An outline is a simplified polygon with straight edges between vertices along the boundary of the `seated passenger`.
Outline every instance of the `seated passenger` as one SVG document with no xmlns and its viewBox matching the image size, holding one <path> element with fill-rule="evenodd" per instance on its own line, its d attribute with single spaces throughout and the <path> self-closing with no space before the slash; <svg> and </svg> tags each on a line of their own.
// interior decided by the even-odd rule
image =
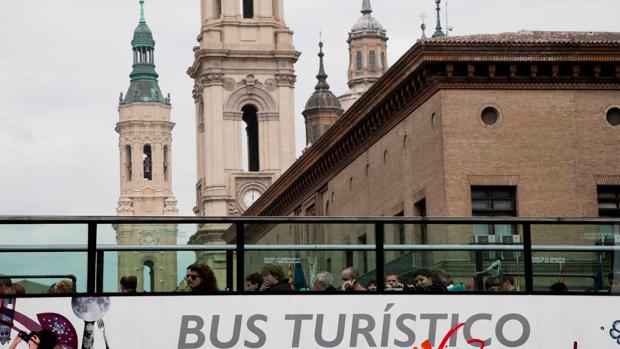
<svg viewBox="0 0 620 349">
<path fill-rule="evenodd" d="M 511 276 L 504 276 L 503 279 L 502 283 L 502 287 L 503 291 L 508 292 L 518 292 L 518 290 L 515 286 L 515 281 L 513 277 Z"/>
<path fill-rule="evenodd" d="M 413 272 L 414 285 L 415 287 L 414 292 L 447 292 L 447 288 L 440 283 L 435 281 L 433 277 L 433 273 L 427 269 L 418 269 Z"/>
<path fill-rule="evenodd" d="M 52 286 L 49 291 L 53 294 L 70 294 L 74 293 L 73 282 L 73 281 L 68 279 L 64 279 L 59 281 L 53 285 Z"/>
<path fill-rule="evenodd" d="M 252 273 L 245 278 L 245 287 L 244 291 L 247 292 L 252 293 L 259 292 L 260 289 L 262 285 L 262 276 L 258 273 Z"/>
<path fill-rule="evenodd" d="M 401 280 L 399 276 L 396 273 L 392 272 L 388 272 L 386 275 L 384 282 L 385 282 L 385 290 L 388 291 L 403 291 L 404 289 L 404 285 Z"/>
<path fill-rule="evenodd" d="M 14 291 L 12 282 L 10 278 L 0 278 L 0 295 L 13 294 L 14 294 Z"/>
<path fill-rule="evenodd" d="M 136 276 L 132 275 L 126 275 L 121 277 L 120 282 L 120 287 L 121 293 L 127 293 L 132 294 L 136 293 L 137 285 L 137 280 Z"/>
<path fill-rule="evenodd" d="M 344 283 L 340 286 L 342 291 L 367 291 L 359 282 L 359 271 L 352 267 L 348 267 L 343 269 L 341 273 L 341 279 Z"/>
<path fill-rule="evenodd" d="M 23 285 L 18 283 L 16 283 L 12 285 L 12 287 L 14 294 L 18 295 L 22 295 L 27 293 L 26 292 L 25 289 Z"/>
<path fill-rule="evenodd" d="M 500 292 L 501 288 L 501 285 L 499 276 L 490 276 L 485 279 L 484 286 L 486 292 Z"/>
<path fill-rule="evenodd" d="M 550 291 L 554 293 L 565 293 L 569 291 L 567 286 L 562 282 L 557 282 L 559 283 L 554 283 L 554 284 L 550 286 Z"/>
<path fill-rule="evenodd" d="M 462 283 L 458 284 L 455 284 L 451 277 L 450 273 L 443 269 L 436 269 L 433 274 L 434 280 L 439 283 L 443 285 L 448 291 L 453 292 L 461 292 L 465 291 L 465 287 Z"/>
<path fill-rule="evenodd" d="M 288 279 L 284 277 L 284 273 L 282 269 L 279 265 L 275 264 L 266 264 L 261 268 L 261 273 L 263 277 L 263 282 L 260 291 L 268 293 L 281 292 L 289 292 L 293 291 Z"/>
<path fill-rule="evenodd" d="M 377 290 L 377 285 L 375 281 L 369 281 L 366 287 L 366 290 L 372 292 L 378 291 Z"/>
<path fill-rule="evenodd" d="M 190 288 L 190 292 L 195 293 L 213 293 L 218 291 L 217 286 L 217 282 L 214 274 L 212 270 L 208 265 L 200 263 L 195 263 L 187 267 L 186 273 L 186 277 L 187 283 Z"/>
<path fill-rule="evenodd" d="M 324 272 L 319 272 L 316 276 L 312 290 L 312 291 L 331 292 L 336 292 L 337 290 L 333 285 L 333 278 L 332 274 L 326 271 L 322 271 Z"/>
</svg>

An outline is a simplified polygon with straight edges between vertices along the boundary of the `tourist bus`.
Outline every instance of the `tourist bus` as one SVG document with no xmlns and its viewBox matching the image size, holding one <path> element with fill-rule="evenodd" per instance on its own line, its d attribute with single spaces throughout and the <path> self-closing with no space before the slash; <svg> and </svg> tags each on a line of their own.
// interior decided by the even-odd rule
<svg viewBox="0 0 620 349">
<path fill-rule="evenodd" d="M 0 348 L 27 348 L 28 335 L 51 332 L 59 342 L 57 348 L 179 348 L 421 348 L 537 348 L 620 348 L 620 262 L 620 219 L 547 218 L 285 217 L 0 217 Z"/>
</svg>

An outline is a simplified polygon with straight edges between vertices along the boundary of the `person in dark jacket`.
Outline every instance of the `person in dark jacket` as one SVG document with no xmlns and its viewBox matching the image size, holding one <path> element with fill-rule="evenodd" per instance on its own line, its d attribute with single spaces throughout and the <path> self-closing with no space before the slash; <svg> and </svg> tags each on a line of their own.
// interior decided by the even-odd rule
<svg viewBox="0 0 620 349">
<path fill-rule="evenodd" d="M 271 293 L 276 292 L 289 292 L 293 291 L 288 279 L 284 277 L 284 273 L 282 269 L 279 265 L 275 264 L 266 264 L 261 268 L 261 273 L 263 277 L 263 283 L 260 289 L 261 292 Z"/>
<path fill-rule="evenodd" d="M 434 280 L 433 274 L 430 270 L 426 269 L 418 269 L 413 272 L 413 278 L 415 287 L 414 292 L 437 292 L 435 293 L 447 292 L 446 287 L 440 283 Z"/>
</svg>

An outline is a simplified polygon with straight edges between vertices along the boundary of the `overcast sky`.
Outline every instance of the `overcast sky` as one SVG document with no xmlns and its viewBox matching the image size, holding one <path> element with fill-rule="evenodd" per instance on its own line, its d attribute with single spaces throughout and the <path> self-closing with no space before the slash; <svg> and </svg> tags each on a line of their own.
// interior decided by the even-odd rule
<svg viewBox="0 0 620 349">
<path fill-rule="evenodd" d="M 118 136 L 114 130 L 117 117 L 118 94 L 127 90 L 132 60 L 130 42 L 139 17 L 138 0 L 18 0 L 3 1 L 0 18 L 0 215 L 114 215 L 119 195 Z M 146 0 L 146 17 L 157 41 L 156 60 L 162 91 L 172 95 L 172 117 L 176 125 L 173 134 L 173 188 L 182 215 L 191 215 L 194 203 L 195 165 L 195 141 L 192 90 L 193 83 L 185 73 L 193 61 L 192 51 L 200 27 L 199 0 Z M 620 31 L 620 0 L 449 0 L 449 24 L 454 27 L 453 35 L 515 31 L 522 29 L 572 31 Z M 347 33 L 359 17 L 362 0 L 285 0 L 285 21 L 294 32 L 295 48 L 303 53 L 296 65 L 298 79 L 295 96 L 296 108 L 295 120 L 298 153 L 304 142 L 302 109 L 314 86 L 318 65 L 316 53 L 319 31 L 323 33 L 328 81 L 337 95 L 346 92 Z M 420 36 L 421 13 L 426 13 L 427 33 L 431 33 L 435 25 L 434 0 L 372 0 L 373 14 L 388 30 L 388 62 L 395 62 Z"/>
</svg>

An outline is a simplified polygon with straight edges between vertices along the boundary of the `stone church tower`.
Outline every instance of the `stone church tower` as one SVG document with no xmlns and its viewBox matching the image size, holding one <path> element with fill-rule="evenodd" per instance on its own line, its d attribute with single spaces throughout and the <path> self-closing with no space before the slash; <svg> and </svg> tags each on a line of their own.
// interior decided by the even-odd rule
<svg viewBox="0 0 620 349">
<path fill-rule="evenodd" d="M 347 41 L 349 45 L 349 57 L 348 80 L 349 91 L 345 94 L 339 97 L 340 102 L 345 111 L 379 79 L 388 68 L 387 57 L 387 40 L 386 31 L 379 21 L 371 15 L 372 11 L 370 0 L 363 0 L 362 8 L 361 12 L 363 15 L 356 23 L 351 30 Z"/>
<path fill-rule="evenodd" d="M 145 20 L 144 13 L 144 1 L 140 0 L 141 16 L 131 43 L 133 51 L 133 69 L 130 75 L 131 81 L 126 96 L 121 95 L 119 103 L 119 120 L 115 131 L 119 133 L 121 194 L 116 212 L 120 216 L 158 216 L 178 215 L 177 202 L 172 192 L 171 143 L 171 132 L 174 126 L 170 117 L 171 107 L 169 96 L 164 97 L 158 84 L 158 75 L 155 70 L 154 48 L 155 44 L 152 33 Z M 177 271 L 177 252 L 120 252 L 118 259 L 118 276 L 135 275 L 138 279 L 138 290 L 169 291 L 176 287 Z M 177 226 L 173 224 L 167 225 L 138 225 L 120 224 L 115 226 L 118 245 L 175 245 L 177 241 Z"/>
<path fill-rule="evenodd" d="M 194 49 L 195 62 L 187 72 L 194 81 L 193 95 L 196 109 L 197 163 L 196 204 L 195 213 L 200 216 L 219 216 L 240 215 L 295 161 L 294 118 L 294 66 L 300 54 L 295 50 L 292 40 L 293 33 L 283 21 L 283 0 L 201 0 L 201 31 L 198 37 L 200 45 Z"/>
</svg>

